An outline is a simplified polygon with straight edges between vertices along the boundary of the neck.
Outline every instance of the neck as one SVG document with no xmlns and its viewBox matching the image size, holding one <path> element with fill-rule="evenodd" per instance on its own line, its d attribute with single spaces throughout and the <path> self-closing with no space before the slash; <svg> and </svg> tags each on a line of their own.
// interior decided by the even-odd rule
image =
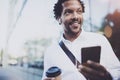
<svg viewBox="0 0 120 80">
<path fill-rule="evenodd" d="M 78 38 L 79 34 L 80 36 L 81 31 L 78 33 L 74 34 L 70 34 L 64 33 L 64 35 L 63 35 L 65 39 L 66 39 L 72 42 L 77 38 Z"/>
</svg>

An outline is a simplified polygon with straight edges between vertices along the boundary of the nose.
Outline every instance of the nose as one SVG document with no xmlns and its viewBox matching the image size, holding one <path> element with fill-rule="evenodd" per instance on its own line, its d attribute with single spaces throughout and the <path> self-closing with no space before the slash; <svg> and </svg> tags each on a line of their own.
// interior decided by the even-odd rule
<svg viewBox="0 0 120 80">
<path fill-rule="evenodd" d="M 76 11 L 75 13 L 74 11 L 72 19 L 78 19 L 78 15 Z"/>
</svg>

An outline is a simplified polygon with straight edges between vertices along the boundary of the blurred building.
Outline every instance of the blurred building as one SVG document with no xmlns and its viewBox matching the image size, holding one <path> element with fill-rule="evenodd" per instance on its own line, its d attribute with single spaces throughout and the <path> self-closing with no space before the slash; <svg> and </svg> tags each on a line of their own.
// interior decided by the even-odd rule
<svg viewBox="0 0 120 80">
<path fill-rule="evenodd" d="M 1 34 L 0 35 L 1 38 L 0 43 L 0 48 L 4 49 L 3 50 L 3 55 L 1 56 L 2 58 L 2 64 L 5 66 L 7 66 L 9 58 L 8 50 L 9 44 L 9 40 L 11 36 L 12 32 L 13 34 L 14 29 L 16 26 L 16 24 L 19 19 L 19 17 L 20 17 L 26 1 L 28 0 L 8 0 L 10 1 L 6 0 L 0 0 L 0 12 L 1 10 L 0 19 L 0 24 L 1 22 L 0 27 L 0 33 L 3 33 Z"/>
</svg>

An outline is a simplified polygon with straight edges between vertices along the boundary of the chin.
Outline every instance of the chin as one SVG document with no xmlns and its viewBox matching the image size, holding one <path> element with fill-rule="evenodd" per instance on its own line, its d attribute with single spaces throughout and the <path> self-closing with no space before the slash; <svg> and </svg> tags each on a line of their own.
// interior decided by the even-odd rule
<svg viewBox="0 0 120 80">
<path fill-rule="evenodd" d="M 73 31 L 72 33 L 73 35 L 77 35 L 81 32 L 79 31 Z"/>
<path fill-rule="evenodd" d="M 73 30 L 73 33 L 77 34 L 75 33 L 80 33 L 81 31 L 81 29 L 77 30 Z"/>
</svg>

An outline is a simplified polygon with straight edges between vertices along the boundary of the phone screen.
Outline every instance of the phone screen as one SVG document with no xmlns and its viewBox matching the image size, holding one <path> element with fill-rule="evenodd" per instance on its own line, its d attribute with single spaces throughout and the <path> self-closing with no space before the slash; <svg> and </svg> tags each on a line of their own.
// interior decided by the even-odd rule
<svg viewBox="0 0 120 80">
<path fill-rule="evenodd" d="M 86 63 L 88 61 L 86 60 L 90 60 L 98 63 L 100 62 L 100 58 L 101 48 L 100 46 L 94 46 L 90 47 L 85 47 L 81 49 L 82 61 L 82 63 Z"/>
</svg>

